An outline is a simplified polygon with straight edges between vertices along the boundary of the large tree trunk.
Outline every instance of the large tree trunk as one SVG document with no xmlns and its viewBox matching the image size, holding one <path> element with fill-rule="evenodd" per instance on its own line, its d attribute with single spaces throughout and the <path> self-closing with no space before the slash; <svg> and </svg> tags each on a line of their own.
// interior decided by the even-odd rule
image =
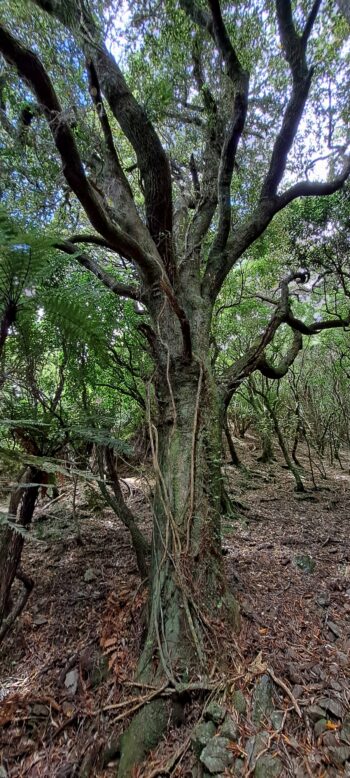
<svg viewBox="0 0 350 778">
<path fill-rule="evenodd" d="M 156 427 L 150 419 L 150 435 L 157 481 L 154 507 L 155 515 L 153 539 L 148 632 L 139 666 L 139 680 L 160 685 L 167 681 L 175 690 L 188 681 L 208 676 L 207 643 L 203 625 L 225 615 L 230 617 L 234 628 L 238 627 L 238 613 L 234 599 L 227 589 L 223 567 L 220 526 L 222 435 L 222 409 L 220 399 L 208 365 L 203 361 L 168 371 L 168 381 L 164 376 L 157 387 L 158 411 L 158 423 Z M 155 745 L 168 721 L 169 712 L 164 701 L 159 699 L 143 709 L 123 736 L 119 776 L 129 776 L 134 762 L 142 760 L 146 752 Z"/>
</svg>

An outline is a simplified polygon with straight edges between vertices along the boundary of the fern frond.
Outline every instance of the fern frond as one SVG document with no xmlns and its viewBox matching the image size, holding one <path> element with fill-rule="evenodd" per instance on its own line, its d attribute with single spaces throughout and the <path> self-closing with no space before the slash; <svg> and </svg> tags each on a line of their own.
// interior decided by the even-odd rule
<svg viewBox="0 0 350 778">
<path fill-rule="evenodd" d="M 132 453 L 132 448 L 124 441 L 111 435 L 109 431 L 105 429 L 92 428 L 86 427 L 72 427 L 71 432 L 72 436 L 96 444 L 110 447 L 116 450 L 118 454 L 123 454 L 129 457 Z"/>
</svg>

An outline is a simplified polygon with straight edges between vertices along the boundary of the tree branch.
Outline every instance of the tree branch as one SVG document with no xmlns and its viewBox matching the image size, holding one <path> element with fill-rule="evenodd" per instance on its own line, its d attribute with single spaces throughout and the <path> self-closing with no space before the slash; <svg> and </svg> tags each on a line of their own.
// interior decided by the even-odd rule
<svg viewBox="0 0 350 778">
<path fill-rule="evenodd" d="M 132 190 L 126 177 L 119 160 L 115 146 L 109 121 L 100 90 L 100 86 L 94 64 L 91 60 L 87 62 L 87 71 L 89 80 L 90 94 L 94 103 L 101 127 L 104 139 L 107 159 L 108 173 L 108 178 L 114 178 L 118 180 L 122 186 L 124 196 L 128 201 L 133 200 Z"/>
<path fill-rule="evenodd" d="M 321 0 L 314 0 L 314 2 L 306 21 L 304 29 L 302 35 L 302 43 L 305 47 L 312 31 L 321 3 Z"/>
<path fill-rule="evenodd" d="M 213 33 L 212 24 L 212 20 L 209 14 L 197 5 L 197 3 L 193 0 L 180 0 L 180 6 L 185 13 L 192 19 L 194 23 L 203 29 L 207 31 L 212 35 Z"/>
<path fill-rule="evenodd" d="M 281 360 L 279 364 L 275 366 L 268 362 L 264 354 L 257 364 L 257 369 L 266 377 L 272 379 L 279 379 L 286 375 L 291 365 L 292 365 L 303 346 L 302 335 L 298 330 L 295 330 L 292 344 L 286 354 Z"/>
<path fill-rule="evenodd" d="M 300 333 L 311 336 L 319 333 L 322 331 L 335 328 L 346 328 L 350 326 L 350 311 L 349 314 L 345 319 L 339 318 L 313 322 L 311 325 L 307 325 L 302 321 L 290 315 L 286 318 L 286 321 L 292 328 Z"/>
<path fill-rule="evenodd" d="M 285 171 L 288 155 L 294 141 L 309 93 L 314 68 L 308 68 L 306 60 L 306 45 L 320 5 L 319 0 L 314 5 L 305 27 L 303 35 L 299 37 L 294 24 L 290 0 L 276 0 L 277 19 L 282 47 L 292 75 L 292 91 L 284 115 L 281 128 L 277 135 L 272 152 L 269 168 L 261 189 L 261 199 L 268 198 L 275 195 Z"/>
<path fill-rule="evenodd" d="M 302 348 L 303 347 L 302 334 L 311 336 L 328 329 L 337 328 L 344 328 L 350 326 L 350 311 L 347 319 L 330 319 L 308 325 L 293 316 L 291 308 L 289 289 L 289 284 L 293 281 L 304 283 L 307 275 L 304 270 L 289 274 L 280 282 L 280 299 L 275 312 L 263 333 L 244 355 L 227 371 L 221 386 L 225 407 L 227 407 L 234 393 L 243 381 L 257 369 L 267 378 L 278 379 L 284 376 Z M 288 324 L 293 330 L 294 335 L 292 343 L 286 354 L 281 360 L 279 365 L 275 366 L 268 362 L 265 356 L 266 348 L 272 341 L 279 327 L 283 323 Z"/>
<path fill-rule="evenodd" d="M 92 244 L 103 247 L 112 251 L 115 251 L 114 247 L 103 238 L 101 236 L 92 234 L 77 234 L 69 237 L 69 242 L 74 244 L 79 243 L 85 243 Z"/>
<path fill-rule="evenodd" d="M 201 41 L 196 36 L 192 49 L 193 73 L 199 93 L 202 95 L 207 121 L 205 128 L 205 144 L 203 156 L 203 172 L 200 185 L 200 195 L 195 213 L 187 231 L 185 257 L 181 267 L 182 280 L 186 283 L 188 275 L 192 272 L 193 264 L 198 273 L 200 267 L 201 253 L 201 243 L 208 230 L 217 206 L 217 181 L 223 137 L 221 122 L 219 118 L 216 102 L 210 90 L 205 83 L 201 59 Z"/>
<path fill-rule="evenodd" d="M 221 154 L 218 178 L 218 189 L 219 221 L 217 233 L 209 257 L 208 266 L 212 261 L 216 262 L 216 257 L 225 247 L 230 230 L 231 220 L 231 184 L 238 145 L 244 129 L 248 103 L 248 97 L 249 75 L 242 67 L 226 29 L 222 16 L 219 0 L 208 0 L 212 16 L 212 25 L 213 37 L 226 66 L 226 72 L 232 83 L 234 92 L 230 119 L 225 135 Z"/>
<path fill-rule="evenodd" d="M 216 298 L 224 281 L 231 269 L 249 247 L 265 230 L 276 214 L 296 198 L 307 196 L 326 196 L 340 190 L 344 185 L 350 174 L 350 159 L 346 164 L 341 174 L 331 181 L 327 182 L 312 182 L 306 181 L 297 183 L 281 195 L 273 197 L 259 203 L 257 208 L 250 218 L 238 228 L 228 243 L 225 251 L 220 261 L 207 268 L 203 278 L 202 287 L 203 294 L 208 296 L 213 302 Z"/>
<path fill-rule="evenodd" d="M 74 136 L 68 123 L 65 119 L 58 99 L 49 77 L 41 62 L 35 53 L 21 45 L 6 29 L 0 26 L 0 50 L 8 63 L 16 67 L 19 74 L 35 94 L 48 122 L 49 126 L 62 161 L 63 172 L 67 182 L 80 201 L 93 227 L 119 252 L 136 263 L 146 282 L 153 283 L 162 276 L 162 270 L 157 260 L 148 253 L 144 252 L 139 243 L 113 223 L 105 209 L 101 197 L 86 177 Z"/>
<path fill-rule="evenodd" d="M 148 227 L 171 280 L 175 273 L 175 267 L 172 248 L 172 193 L 170 167 L 168 159 L 157 134 L 143 107 L 137 102 L 130 90 L 124 77 L 113 56 L 107 49 L 101 39 L 101 35 L 86 4 L 82 5 L 70 0 L 63 3 L 58 3 L 51 0 L 33 0 L 39 7 L 56 18 L 74 34 L 88 61 L 93 62 L 100 85 L 112 112 L 135 151 L 142 178 Z"/>
<path fill-rule="evenodd" d="M 291 314 L 289 296 L 289 284 L 293 281 L 305 281 L 305 274 L 302 270 L 296 273 L 291 273 L 283 279 L 280 284 L 281 293 L 279 302 L 273 315 L 264 331 L 248 350 L 245 355 L 236 361 L 226 373 L 221 387 L 223 394 L 225 406 L 228 405 L 234 392 L 238 389 L 241 383 L 253 372 L 266 364 L 264 360 L 264 353 L 267 347 L 272 341 L 279 327 L 286 322 Z M 292 349 L 296 348 L 299 336 L 295 336 L 295 341 Z"/>
<path fill-rule="evenodd" d="M 55 244 L 55 247 L 74 257 L 80 265 L 84 267 L 97 277 L 104 285 L 107 288 L 117 295 L 126 297 L 135 300 L 141 300 L 141 291 L 135 287 L 129 286 L 117 281 L 113 276 L 105 271 L 89 256 L 77 249 L 74 243 L 70 241 L 60 241 Z"/>
<path fill-rule="evenodd" d="M 298 182 L 280 195 L 278 197 L 275 202 L 275 213 L 283 208 L 295 199 L 299 197 L 312 196 L 327 196 L 341 189 L 348 178 L 350 174 L 350 159 L 347 159 L 341 174 L 332 180 L 327 182 L 316 182 L 306 181 Z"/>
</svg>

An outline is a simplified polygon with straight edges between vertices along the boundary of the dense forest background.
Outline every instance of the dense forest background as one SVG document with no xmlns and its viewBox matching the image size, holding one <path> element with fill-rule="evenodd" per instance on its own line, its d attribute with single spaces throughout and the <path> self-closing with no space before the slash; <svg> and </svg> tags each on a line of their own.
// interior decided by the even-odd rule
<svg viewBox="0 0 350 778">
<path fill-rule="evenodd" d="M 348 775 L 350 761 L 349 616 L 350 319 L 349 146 L 350 12 L 347 2 L 274 0 L 129 2 L 114 0 L 3 0 L 0 15 L 0 594 L 2 776 L 93 776 L 220 775 L 263 776 Z"/>
</svg>

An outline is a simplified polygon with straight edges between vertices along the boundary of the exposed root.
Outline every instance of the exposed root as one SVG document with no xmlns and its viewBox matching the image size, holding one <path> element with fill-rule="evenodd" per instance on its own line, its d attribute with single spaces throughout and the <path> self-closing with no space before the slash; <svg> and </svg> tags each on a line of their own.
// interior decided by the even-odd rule
<svg viewBox="0 0 350 778">
<path fill-rule="evenodd" d="M 166 730 L 171 712 L 169 703 L 163 699 L 154 699 L 148 705 L 144 705 L 132 720 L 128 728 L 121 737 L 120 742 L 120 761 L 118 771 L 118 778 L 129 778 L 132 774 L 134 767 L 142 762 L 151 749 L 157 745 L 163 734 Z"/>
</svg>

